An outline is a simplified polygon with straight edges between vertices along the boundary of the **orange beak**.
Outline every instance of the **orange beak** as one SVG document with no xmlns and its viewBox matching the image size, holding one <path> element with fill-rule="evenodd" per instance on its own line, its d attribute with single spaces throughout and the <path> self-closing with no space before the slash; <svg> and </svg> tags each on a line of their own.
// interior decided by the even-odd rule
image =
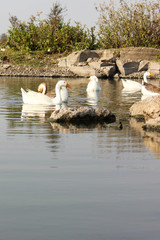
<svg viewBox="0 0 160 240">
<path fill-rule="evenodd" d="M 150 76 L 153 77 L 154 75 L 150 73 Z"/>
<path fill-rule="evenodd" d="M 89 77 L 88 80 L 89 81 L 92 79 Z"/>
<path fill-rule="evenodd" d="M 71 88 L 71 87 L 68 83 L 67 81 L 66 87 Z"/>
</svg>

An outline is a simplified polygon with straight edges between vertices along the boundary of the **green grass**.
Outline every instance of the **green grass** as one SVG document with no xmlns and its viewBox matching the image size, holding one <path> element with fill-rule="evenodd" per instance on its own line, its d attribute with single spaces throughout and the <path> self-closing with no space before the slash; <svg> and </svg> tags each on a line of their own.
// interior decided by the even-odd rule
<svg viewBox="0 0 160 240">
<path fill-rule="evenodd" d="M 26 53 L 28 52 L 15 51 L 8 49 L 4 50 L 6 51 L 0 51 L 0 60 L 4 63 L 12 64 L 13 65 L 24 66 L 37 67 L 41 67 L 43 66 L 52 64 L 52 65 L 57 63 L 57 59 L 61 56 L 58 54 L 53 54 L 55 55 L 49 54 L 44 53 L 46 52 L 34 52 Z"/>
</svg>

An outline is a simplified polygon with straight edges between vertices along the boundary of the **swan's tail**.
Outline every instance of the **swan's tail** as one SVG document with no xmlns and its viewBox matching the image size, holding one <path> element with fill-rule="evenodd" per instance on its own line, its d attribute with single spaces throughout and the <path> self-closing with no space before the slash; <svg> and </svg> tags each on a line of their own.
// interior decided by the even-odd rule
<svg viewBox="0 0 160 240">
<path fill-rule="evenodd" d="M 22 97 L 23 103 L 28 103 L 28 101 L 27 92 L 22 88 L 21 87 Z"/>
</svg>

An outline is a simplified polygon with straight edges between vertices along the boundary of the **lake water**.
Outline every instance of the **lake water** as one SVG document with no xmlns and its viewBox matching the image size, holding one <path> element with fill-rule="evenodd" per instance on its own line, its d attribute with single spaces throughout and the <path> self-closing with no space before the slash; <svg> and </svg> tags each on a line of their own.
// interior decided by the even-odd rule
<svg viewBox="0 0 160 240">
<path fill-rule="evenodd" d="M 123 130 L 118 130 L 111 127 L 90 127 L 62 126 L 58 124 L 52 124 L 49 120 L 52 108 L 44 108 L 23 106 L 20 88 L 36 90 L 39 82 L 46 81 L 49 89 L 53 89 L 58 79 L 44 78 L 8 78 L 0 77 L 0 124 L 1 128 L 0 161 L 0 240 L 131 240 L 160 240 L 160 135 L 156 133 L 143 132 L 141 127 L 142 123 L 137 123 L 133 119 L 129 120 L 129 108 L 132 103 L 141 99 L 141 93 L 125 93 L 122 89 L 121 81 L 105 80 L 99 80 L 102 90 L 97 103 L 88 99 L 86 93 L 87 79 L 67 79 L 72 88 L 69 92 L 69 106 L 79 106 L 96 105 L 110 109 L 123 124 Z"/>
</svg>

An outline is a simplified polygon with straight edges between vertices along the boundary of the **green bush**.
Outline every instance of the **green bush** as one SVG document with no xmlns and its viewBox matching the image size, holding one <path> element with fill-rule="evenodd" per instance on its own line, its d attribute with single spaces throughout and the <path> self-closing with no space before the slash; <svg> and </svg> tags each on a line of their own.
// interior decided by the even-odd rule
<svg viewBox="0 0 160 240">
<path fill-rule="evenodd" d="M 102 48 L 116 48 L 133 46 L 136 47 L 154 47 L 158 48 L 160 45 L 160 1 L 148 1 L 144 0 L 133 3 L 127 3 L 126 1 L 120 0 L 119 6 L 120 7 L 116 8 L 113 0 L 111 0 L 107 6 L 105 2 L 96 7 L 99 14 L 98 26 L 99 26 L 98 34 L 101 45 L 99 46 Z"/>
<path fill-rule="evenodd" d="M 82 27 L 81 23 L 76 23 L 76 26 L 72 26 L 69 22 L 65 23 L 62 16 L 65 10 L 60 4 L 56 2 L 51 9 L 50 13 L 47 19 L 41 20 L 40 17 L 40 13 L 37 14 L 37 16 L 32 16 L 28 22 L 22 22 L 14 16 L 10 17 L 11 28 L 8 32 L 7 44 L 11 49 L 21 51 L 43 51 L 55 53 L 59 53 L 68 52 L 76 50 L 87 49 L 92 49 L 96 48 L 96 38 L 94 32 L 94 27 L 90 30 L 85 27 Z"/>
</svg>

